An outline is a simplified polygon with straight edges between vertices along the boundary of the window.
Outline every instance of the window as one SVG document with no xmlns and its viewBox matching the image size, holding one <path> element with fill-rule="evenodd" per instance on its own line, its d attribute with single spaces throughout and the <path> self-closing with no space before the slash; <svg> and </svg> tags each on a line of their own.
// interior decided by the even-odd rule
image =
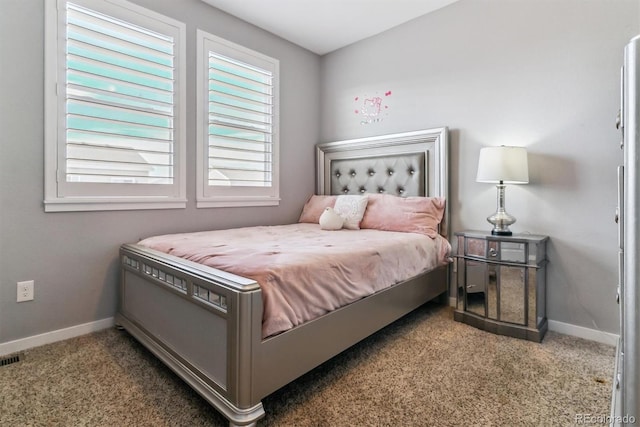
<svg viewBox="0 0 640 427">
<path fill-rule="evenodd" d="M 198 49 L 197 90 L 198 98 L 197 207 L 240 206 L 256 206 L 277 205 L 279 201 L 278 140 L 278 83 L 279 61 L 199 30 L 198 35 Z"/>
<path fill-rule="evenodd" d="M 175 208 L 185 207 L 185 133 L 184 120 L 185 94 L 184 85 L 185 63 L 184 59 L 185 25 L 122 0 L 59 0 L 47 1 L 45 109 L 45 211 Z"/>
</svg>

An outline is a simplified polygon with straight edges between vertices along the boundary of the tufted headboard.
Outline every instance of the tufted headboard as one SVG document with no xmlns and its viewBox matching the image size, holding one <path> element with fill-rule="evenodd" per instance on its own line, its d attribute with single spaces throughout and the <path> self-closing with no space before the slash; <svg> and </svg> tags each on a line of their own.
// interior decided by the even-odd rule
<svg viewBox="0 0 640 427">
<path fill-rule="evenodd" d="M 445 127 L 439 128 L 341 141 L 322 143 L 316 146 L 318 194 L 349 194 L 382 193 L 392 194 L 403 197 L 412 196 L 448 197 L 448 129 Z M 440 233 L 448 236 L 449 213 L 447 208 Z"/>
</svg>

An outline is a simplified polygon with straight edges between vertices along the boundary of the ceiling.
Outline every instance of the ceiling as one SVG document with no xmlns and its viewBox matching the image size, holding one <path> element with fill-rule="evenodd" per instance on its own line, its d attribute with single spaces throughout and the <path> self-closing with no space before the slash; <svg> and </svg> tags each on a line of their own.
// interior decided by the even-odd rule
<svg viewBox="0 0 640 427">
<path fill-rule="evenodd" d="M 322 55 L 384 31 L 452 3 L 458 0 L 201 0 L 206 3 L 318 54 Z"/>
</svg>

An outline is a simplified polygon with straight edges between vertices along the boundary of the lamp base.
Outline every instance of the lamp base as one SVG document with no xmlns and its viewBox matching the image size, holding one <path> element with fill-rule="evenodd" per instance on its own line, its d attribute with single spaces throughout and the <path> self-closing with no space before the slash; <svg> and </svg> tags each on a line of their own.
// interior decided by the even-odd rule
<svg viewBox="0 0 640 427">
<path fill-rule="evenodd" d="M 516 222 L 516 218 L 510 215 L 502 210 L 503 211 L 499 211 L 488 217 L 487 216 L 487 221 L 493 225 L 493 228 L 490 234 L 494 235 L 509 236 L 513 234 L 509 227 L 511 225 Z"/>
<path fill-rule="evenodd" d="M 509 214 L 505 210 L 505 185 L 501 183 L 497 185 L 498 195 L 497 210 L 492 216 L 487 217 L 487 221 L 494 226 L 491 232 L 492 235 L 510 236 L 512 233 L 509 226 L 516 222 L 516 218 Z"/>
</svg>

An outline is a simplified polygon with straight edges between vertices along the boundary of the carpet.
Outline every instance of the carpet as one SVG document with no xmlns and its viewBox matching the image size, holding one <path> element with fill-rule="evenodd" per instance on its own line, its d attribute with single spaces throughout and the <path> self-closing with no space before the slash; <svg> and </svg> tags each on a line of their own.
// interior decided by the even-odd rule
<svg viewBox="0 0 640 427">
<path fill-rule="evenodd" d="M 376 334 L 366 339 L 264 399 L 266 416 L 257 423 L 261 426 L 571 426 L 581 414 L 609 415 L 615 349 L 609 346 L 552 332 L 547 333 L 541 344 L 488 333 L 454 321 L 452 308 L 428 303 Z M 102 331 L 25 351 L 20 362 L 0 367 L 0 426 L 226 426 L 228 421 L 124 331 L 108 329 Z"/>
</svg>

